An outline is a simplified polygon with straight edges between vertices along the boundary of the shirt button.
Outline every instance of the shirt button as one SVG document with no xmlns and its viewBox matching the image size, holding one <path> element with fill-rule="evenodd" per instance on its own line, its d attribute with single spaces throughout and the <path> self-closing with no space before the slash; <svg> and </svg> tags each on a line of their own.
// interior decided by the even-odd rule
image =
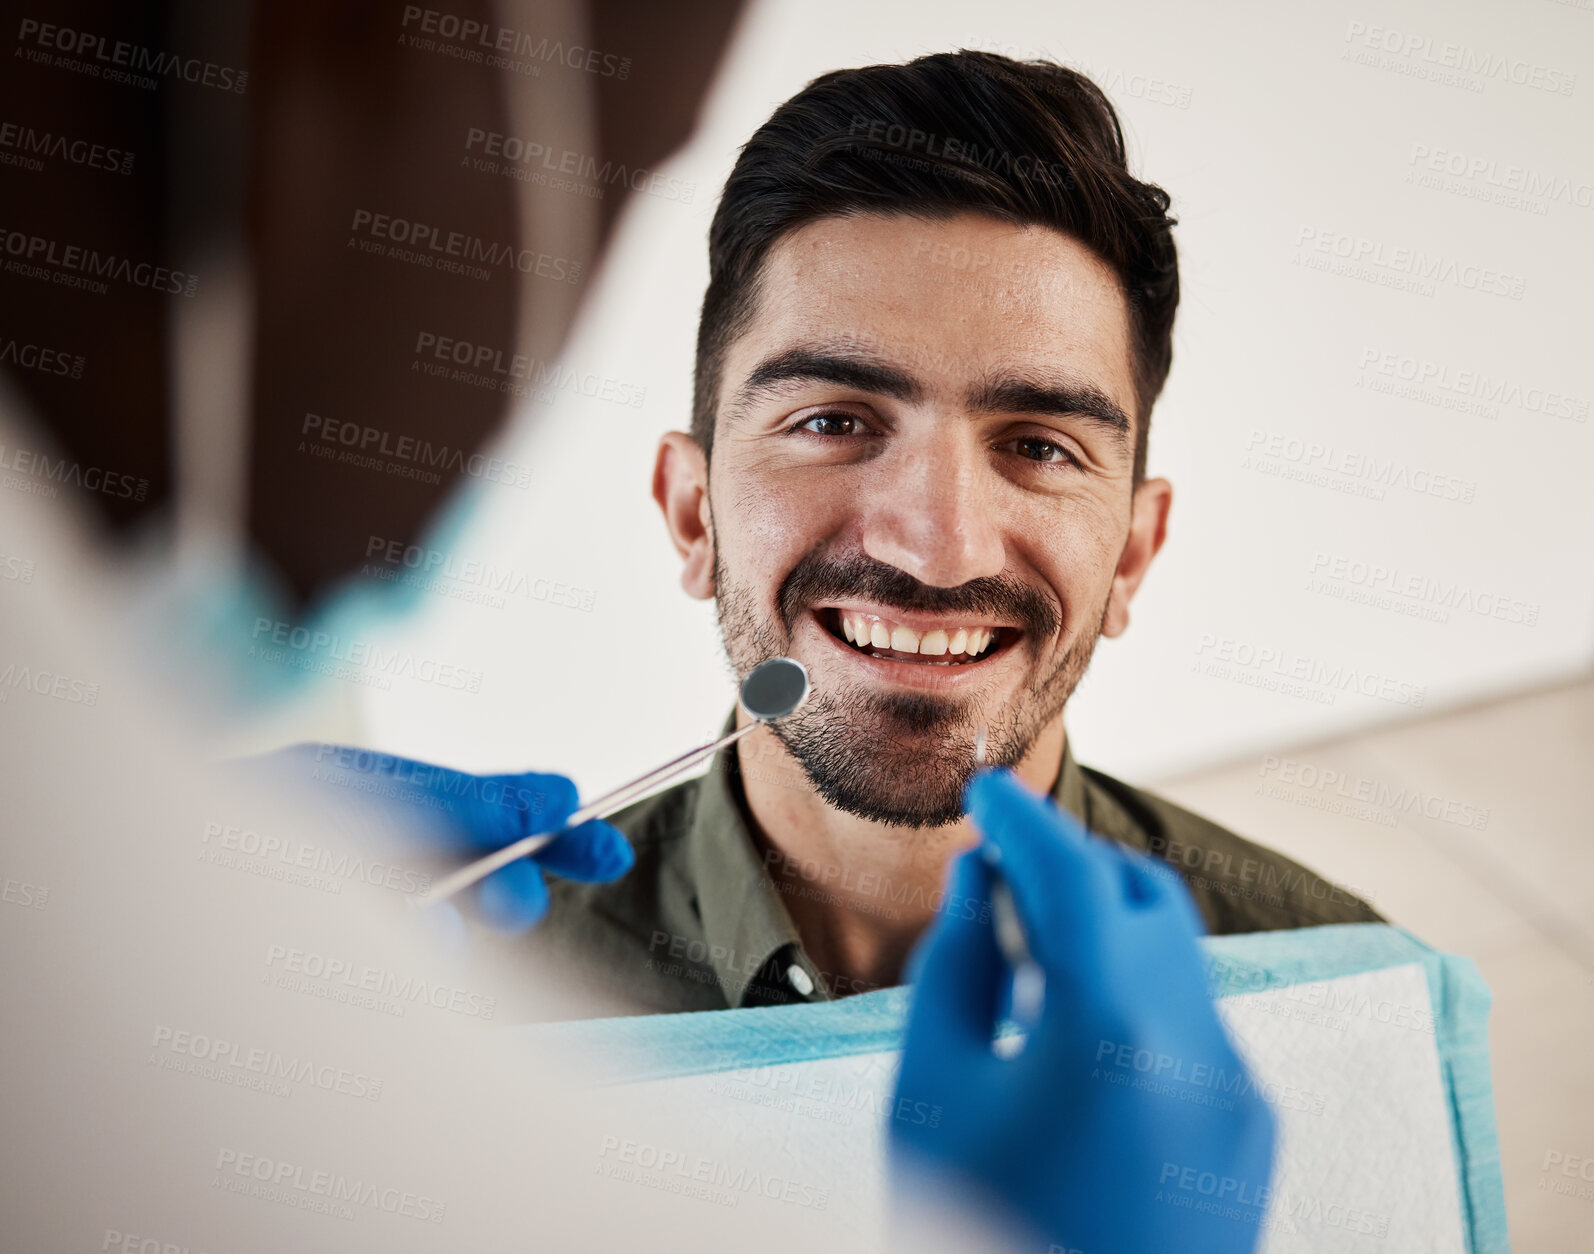
<svg viewBox="0 0 1594 1254">
<path fill-rule="evenodd" d="M 815 987 L 812 979 L 806 971 L 799 965 L 795 963 L 788 967 L 786 974 L 789 982 L 795 991 L 800 995 L 806 997 L 813 993 Z"/>
</svg>

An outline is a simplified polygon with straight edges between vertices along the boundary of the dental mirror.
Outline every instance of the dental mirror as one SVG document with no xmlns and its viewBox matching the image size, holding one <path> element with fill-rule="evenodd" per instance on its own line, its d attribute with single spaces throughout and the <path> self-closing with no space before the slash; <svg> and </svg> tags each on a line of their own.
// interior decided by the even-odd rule
<svg viewBox="0 0 1594 1254">
<path fill-rule="evenodd" d="M 756 665 L 740 683 L 739 704 L 752 720 L 722 737 L 690 751 L 580 807 L 555 831 L 535 834 L 512 843 L 442 879 L 425 899 L 411 899 L 421 906 L 442 901 L 497 870 L 543 847 L 557 836 L 594 818 L 604 818 L 677 774 L 697 764 L 766 723 L 777 721 L 795 712 L 809 696 L 810 682 L 805 666 L 789 657 L 777 657 Z"/>
<path fill-rule="evenodd" d="M 753 668 L 740 685 L 740 703 L 745 712 L 760 722 L 770 722 L 789 716 L 806 700 L 809 690 L 809 678 L 806 669 L 801 663 L 786 657 L 778 657 L 764 662 Z"/>
</svg>

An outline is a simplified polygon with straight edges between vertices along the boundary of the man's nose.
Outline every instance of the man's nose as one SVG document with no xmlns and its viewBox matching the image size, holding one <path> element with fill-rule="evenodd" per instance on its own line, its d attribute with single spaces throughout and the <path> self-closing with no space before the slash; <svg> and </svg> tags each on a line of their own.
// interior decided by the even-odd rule
<svg viewBox="0 0 1594 1254">
<path fill-rule="evenodd" d="M 1005 566 L 1005 548 L 994 501 L 974 457 L 947 452 L 944 447 L 934 455 L 918 453 L 878 465 L 879 474 L 864 486 L 862 544 L 867 555 L 895 567 L 934 587 L 956 587 L 974 578 L 997 576 Z"/>
</svg>

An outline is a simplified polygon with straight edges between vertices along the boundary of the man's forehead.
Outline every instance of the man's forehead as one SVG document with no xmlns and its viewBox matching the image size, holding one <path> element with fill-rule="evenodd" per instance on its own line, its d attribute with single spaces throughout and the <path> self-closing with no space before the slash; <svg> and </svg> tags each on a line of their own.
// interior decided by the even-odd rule
<svg viewBox="0 0 1594 1254">
<path fill-rule="evenodd" d="M 823 218 L 789 233 L 772 246 L 762 268 L 757 305 L 747 330 L 731 351 L 732 375 L 743 374 L 779 345 L 825 342 L 890 361 L 917 374 L 929 388 L 962 387 L 997 368 L 1044 369 L 1087 375 L 1130 409 L 1134 406 L 1127 303 L 1113 269 L 1077 241 L 1051 228 L 1017 225 L 974 213 L 938 220 L 895 214 Z"/>
</svg>

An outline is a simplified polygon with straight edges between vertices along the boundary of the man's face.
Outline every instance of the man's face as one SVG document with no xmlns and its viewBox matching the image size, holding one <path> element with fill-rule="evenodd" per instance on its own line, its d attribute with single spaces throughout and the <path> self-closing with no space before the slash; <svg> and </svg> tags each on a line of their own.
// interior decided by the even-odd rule
<svg viewBox="0 0 1594 1254">
<path fill-rule="evenodd" d="M 1127 305 L 1111 268 L 1061 233 L 967 213 L 942 222 L 897 215 L 822 219 L 784 237 L 766 257 L 754 320 L 726 354 L 704 518 L 708 555 L 698 561 L 697 593 L 709 577 L 730 659 L 740 675 L 772 655 L 794 656 L 811 672 L 813 697 L 776 732 L 825 799 L 842 810 L 891 824 L 936 826 L 957 820 L 979 730 L 987 730 L 986 761 L 1015 766 L 1061 712 L 1103 631 L 1116 635 L 1144 562 L 1124 576 L 1122 559 L 1131 548 L 1135 409 Z M 1153 527 L 1160 545 L 1165 493 Z"/>
</svg>

